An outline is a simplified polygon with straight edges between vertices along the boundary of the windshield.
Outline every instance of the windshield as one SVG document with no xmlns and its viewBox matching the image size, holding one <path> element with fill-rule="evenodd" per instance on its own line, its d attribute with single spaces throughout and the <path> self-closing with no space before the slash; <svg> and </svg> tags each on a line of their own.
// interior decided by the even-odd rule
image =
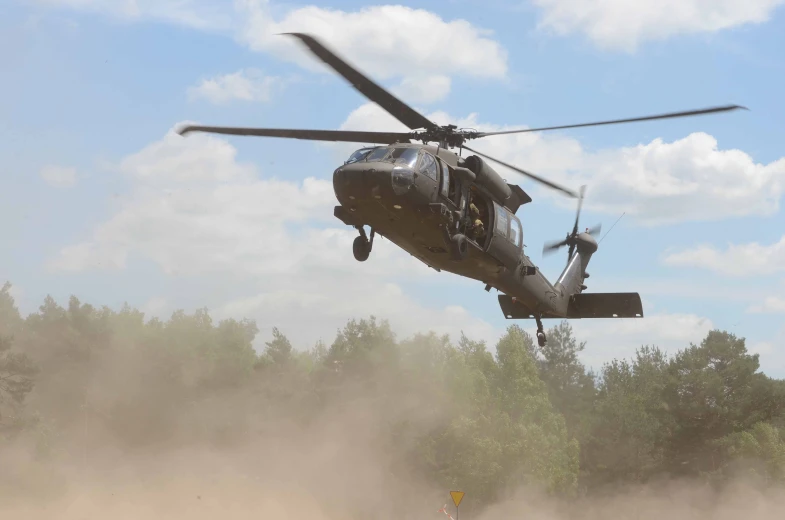
<svg viewBox="0 0 785 520">
<path fill-rule="evenodd" d="M 389 147 L 377 147 L 370 153 L 365 157 L 365 160 L 370 162 L 373 161 L 378 161 L 382 160 L 385 155 L 387 154 L 390 149 Z"/>
<path fill-rule="evenodd" d="M 418 148 L 404 147 L 397 147 L 392 149 L 392 151 L 385 161 L 392 162 L 396 164 L 409 166 L 412 169 L 416 163 L 418 156 Z"/>
<path fill-rule="evenodd" d="M 370 151 L 374 149 L 373 147 L 369 147 L 365 148 L 362 148 L 354 152 L 345 163 L 348 164 L 362 160 Z"/>
</svg>

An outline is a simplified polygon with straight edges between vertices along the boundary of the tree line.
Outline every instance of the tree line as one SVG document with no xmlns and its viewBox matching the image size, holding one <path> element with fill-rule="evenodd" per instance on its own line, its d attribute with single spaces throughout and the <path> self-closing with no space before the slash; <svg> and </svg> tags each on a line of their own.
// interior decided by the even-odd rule
<svg viewBox="0 0 785 520">
<path fill-rule="evenodd" d="M 48 296 L 37 312 L 22 317 L 5 283 L 0 294 L 0 450 L 23 438 L 39 458 L 53 457 L 76 431 L 88 400 L 104 430 L 123 450 L 162 449 L 183 441 L 230 447 L 283 420 L 305 430 L 327 409 L 340 421 L 337 411 L 362 400 L 377 410 L 378 442 L 390 456 L 390 473 L 447 489 L 461 489 L 479 505 L 490 505 L 523 484 L 560 496 L 600 493 L 617 486 L 686 476 L 717 485 L 740 475 L 752 476 L 771 486 L 785 483 L 785 382 L 760 373 L 758 355 L 747 352 L 744 339 L 719 329 L 670 356 L 654 345 L 640 346 L 632 359 L 615 359 L 593 374 L 578 359 L 585 346 L 565 320 L 547 331 L 548 344 L 541 349 L 518 325 L 512 325 L 494 347 L 464 335 L 454 340 L 431 332 L 398 339 L 387 322 L 373 317 L 348 321 L 331 343 L 296 349 L 278 328 L 259 353 L 252 347 L 259 331 L 254 321 L 231 319 L 214 322 L 205 308 L 190 314 L 177 310 L 168 320 L 150 319 L 127 305 L 119 310 L 92 306 L 72 297 L 64 308 Z M 182 417 L 216 399 L 236 404 L 223 420 L 182 425 Z"/>
</svg>

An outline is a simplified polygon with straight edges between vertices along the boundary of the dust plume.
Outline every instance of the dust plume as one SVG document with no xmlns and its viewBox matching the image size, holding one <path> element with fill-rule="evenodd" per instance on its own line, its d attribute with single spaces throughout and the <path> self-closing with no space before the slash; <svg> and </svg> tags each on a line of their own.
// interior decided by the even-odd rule
<svg viewBox="0 0 785 520">
<path fill-rule="evenodd" d="M 434 510 L 444 492 L 429 485 L 399 462 L 409 447 L 404 439 L 389 447 L 389 427 L 404 420 L 417 430 L 430 428 L 428 413 L 440 403 L 405 394 L 394 378 L 377 373 L 371 378 L 342 377 L 335 368 L 304 375 L 290 359 L 275 367 L 241 363 L 252 353 L 236 345 L 228 360 L 216 360 L 215 352 L 192 353 L 179 349 L 177 337 L 170 336 L 166 346 L 115 333 L 103 336 L 88 354 L 57 337 L 52 344 L 33 337 L 19 338 L 42 369 L 26 402 L 27 410 L 35 411 L 35 421 L 0 449 L 0 516 L 4 518 L 217 518 L 256 518 L 269 516 L 283 519 L 384 518 Z M 314 381 L 321 381 L 317 397 Z"/>
<path fill-rule="evenodd" d="M 766 480 L 778 477 L 785 452 L 773 426 L 753 426 L 722 446 L 757 446 L 769 453 L 762 481 L 755 481 L 748 470 L 717 484 L 697 474 L 680 478 L 668 476 L 663 439 L 635 445 L 636 462 L 631 465 L 618 457 L 629 448 L 620 441 L 609 445 L 619 459 L 612 463 L 598 439 L 613 420 L 587 421 L 593 415 L 615 413 L 640 403 L 612 385 L 612 369 L 605 370 L 596 389 L 591 378 L 574 378 L 591 398 L 559 396 L 548 352 L 537 352 L 528 334 L 513 326 L 490 353 L 484 343 L 461 337 L 457 343 L 429 333 L 398 341 L 386 323 L 373 320 L 350 321 L 331 344 L 298 351 L 277 329 L 261 354 L 250 348 L 258 329 L 252 322 L 228 320 L 214 325 L 206 312 L 175 313 L 168 322 L 147 321 L 134 309 L 99 310 L 72 300 L 66 310 L 48 300 L 37 314 L 0 323 L 0 337 L 36 364 L 35 384 L 25 399 L 0 401 L 4 407 L 0 447 L 0 517 L 19 519 L 215 519 L 274 518 L 278 520 L 446 520 L 438 510 L 447 502 L 451 488 L 466 491 L 459 520 L 493 520 L 512 517 L 539 520 L 626 518 L 637 520 L 695 520 L 732 518 L 743 512 L 748 520 L 775 520 L 785 506 L 783 488 Z M 650 414 L 641 431 L 672 431 L 662 413 L 656 416 L 644 406 L 627 418 Z M 572 348 L 568 330 L 563 325 L 549 333 L 562 348 Z M 22 365 L 0 350 L 0 376 Z M 650 361 L 667 373 L 668 362 L 647 351 L 635 363 Z M 759 393 L 778 382 L 744 383 Z M 633 484 L 630 472 L 643 474 L 648 467 L 652 476 Z M 591 487 L 587 471 L 608 485 Z M 628 429 L 621 439 L 645 436 Z M 768 418 L 758 406 L 755 420 Z M 628 418 L 617 423 L 629 429 Z"/>
<path fill-rule="evenodd" d="M 782 488 L 774 489 L 763 487 L 763 483 L 741 477 L 720 489 L 713 488 L 697 479 L 674 479 L 646 485 L 625 486 L 601 496 L 588 496 L 573 500 L 558 500 L 522 490 L 510 500 L 488 507 L 477 520 L 490 520 L 516 518 L 536 520 L 606 520 L 610 518 L 630 520 L 728 520 L 742 518 L 749 520 L 774 520 L 781 517 L 785 501 L 785 493 Z"/>
</svg>

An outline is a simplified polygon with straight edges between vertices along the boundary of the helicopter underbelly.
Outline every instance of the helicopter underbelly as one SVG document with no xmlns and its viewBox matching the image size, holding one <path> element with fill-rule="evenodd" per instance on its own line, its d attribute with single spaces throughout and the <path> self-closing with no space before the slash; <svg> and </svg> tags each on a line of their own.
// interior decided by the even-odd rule
<svg viewBox="0 0 785 520">
<path fill-rule="evenodd" d="M 499 264 L 477 246 L 470 247 L 469 257 L 460 262 L 452 261 L 442 227 L 445 223 L 443 215 L 432 206 L 436 192 L 429 193 L 419 185 L 404 193 L 396 193 L 389 181 L 389 175 L 382 172 L 350 172 L 336 172 L 334 179 L 334 189 L 337 198 L 353 225 L 365 225 L 431 267 L 488 283 L 495 283 L 499 270 Z"/>
<path fill-rule="evenodd" d="M 553 289 L 540 274 L 522 279 L 503 267 L 502 263 L 473 243 L 465 260 L 457 261 L 452 260 L 443 229 L 445 222 L 440 212 L 434 210 L 439 207 L 439 201 L 425 200 L 422 196 L 400 195 L 379 188 L 374 191 L 375 183 L 365 181 L 356 185 L 336 183 L 335 192 L 345 216 L 340 219 L 350 225 L 371 227 L 375 232 L 432 268 L 476 280 L 496 288 L 504 293 L 518 298 L 532 308 L 550 309 Z M 541 294 L 547 299 L 541 300 L 536 296 Z"/>
</svg>

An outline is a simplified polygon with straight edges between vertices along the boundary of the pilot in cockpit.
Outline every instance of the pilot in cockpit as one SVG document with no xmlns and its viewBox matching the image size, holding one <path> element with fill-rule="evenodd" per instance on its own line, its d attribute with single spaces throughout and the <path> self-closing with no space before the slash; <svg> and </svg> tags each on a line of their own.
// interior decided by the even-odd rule
<svg viewBox="0 0 785 520">
<path fill-rule="evenodd" d="M 355 151 L 349 158 L 349 159 L 345 161 L 345 164 L 349 164 L 360 161 L 366 157 L 375 147 L 366 147 Z"/>
</svg>

